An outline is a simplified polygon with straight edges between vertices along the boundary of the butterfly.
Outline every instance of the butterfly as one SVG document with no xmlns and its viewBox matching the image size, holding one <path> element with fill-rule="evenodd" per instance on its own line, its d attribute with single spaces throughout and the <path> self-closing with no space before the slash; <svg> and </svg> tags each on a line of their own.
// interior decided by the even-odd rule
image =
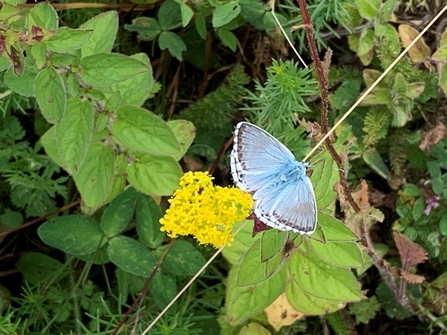
<svg viewBox="0 0 447 335">
<path fill-rule="evenodd" d="M 301 234 L 310 234 L 315 231 L 317 220 L 317 210 L 315 197 L 311 181 L 306 174 L 308 164 L 296 161 L 294 155 L 279 141 L 261 128 L 247 122 L 241 122 L 236 125 L 231 156 L 231 171 L 233 179 L 237 187 L 244 191 L 252 193 L 254 201 L 254 215 L 264 224 L 282 231 L 291 231 Z"/>
</svg>

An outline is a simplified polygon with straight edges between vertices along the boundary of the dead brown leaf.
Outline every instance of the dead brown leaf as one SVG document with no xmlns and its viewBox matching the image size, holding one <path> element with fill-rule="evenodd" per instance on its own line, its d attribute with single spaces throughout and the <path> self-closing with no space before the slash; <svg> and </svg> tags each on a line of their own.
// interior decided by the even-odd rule
<svg viewBox="0 0 447 335">
<path fill-rule="evenodd" d="M 431 56 L 431 51 L 429 47 L 425 43 L 421 37 L 409 50 L 408 52 L 412 61 L 417 62 L 424 62 L 425 58 Z M 419 33 L 417 30 L 410 26 L 405 24 L 401 24 L 398 28 L 399 35 L 405 48 L 416 38 Z"/>
<path fill-rule="evenodd" d="M 429 130 L 423 134 L 422 138 L 421 143 L 419 146 L 420 149 L 423 150 L 429 151 L 432 147 L 444 138 L 447 134 L 447 130 L 444 124 L 440 123 L 434 127 Z"/>
<path fill-rule="evenodd" d="M 425 279 L 423 276 L 410 273 L 406 271 L 402 270 L 401 271 L 401 277 L 406 281 L 411 284 L 418 284 L 422 283 Z"/>
<path fill-rule="evenodd" d="M 403 269 L 406 270 L 410 267 L 418 264 L 423 262 L 428 259 L 427 252 L 419 245 L 411 241 L 403 234 L 396 232 L 394 234 L 394 239 L 401 258 L 402 264 Z"/>
<path fill-rule="evenodd" d="M 288 301 L 285 293 L 283 293 L 269 306 L 264 309 L 268 320 L 270 324 L 274 327 L 276 331 L 279 331 L 281 327 L 285 326 L 290 325 L 297 320 L 303 317 L 304 314 L 295 310 Z"/>
</svg>

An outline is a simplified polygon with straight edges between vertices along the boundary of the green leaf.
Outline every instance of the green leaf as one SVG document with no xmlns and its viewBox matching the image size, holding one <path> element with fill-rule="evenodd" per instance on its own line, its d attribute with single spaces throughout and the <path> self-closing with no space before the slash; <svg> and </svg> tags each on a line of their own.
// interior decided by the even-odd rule
<svg viewBox="0 0 447 335">
<path fill-rule="evenodd" d="M 287 234 L 280 232 L 275 229 L 274 229 L 263 232 L 260 239 L 260 258 L 261 262 L 265 262 L 270 259 L 274 257 L 274 256 L 282 251 L 287 240 Z"/>
<path fill-rule="evenodd" d="M 137 162 L 129 165 L 126 169 L 128 176 L 128 180 L 130 184 L 140 191 L 147 194 L 153 194 L 161 196 L 170 196 L 179 186 L 179 180 L 183 173 L 179 164 L 172 157 L 158 157 L 146 155 L 140 155 Z"/>
<path fill-rule="evenodd" d="M 166 0 L 160 7 L 158 14 L 158 18 L 161 27 L 163 31 L 172 30 L 178 28 L 182 26 L 182 16 L 180 7 L 178 3 L 174 0 Z"/>
<path fill-rule="evenodd" d="M 165 308 L 173 299 L 177 293 L 177 286 L 175 278 L 171 276 L 164 275 L 160 270 L 154 277 L 152 281 L 149 286 L 149 289 L 156 303 L 160 309 Z"/>
<path fill-rule="evenodd" d="M 363 158 L 366 163 L 377 173 L 383 178 L 387 180 L 391 178 L 389 174 L 389 171 L 383 160 L 378 152 L 375 148 L 367 150 L 363 153 Z"/>
<path fill-rule="evenodd" d="M 439 222 L 439 227 L 440 231 L 443 236 L 447 236 L 447 214 L 444 214 L 441 218 Z"/>
<path fill-rule="evenodd" d="M 52 280 L 53 282 L 57 282 L 64 278 L 68 275 L 73 272 L 70 267 L 65 267 L 62 263 L 55 259 L 42 253 L 34 252 L 26 252 L 17 263 L 16 266 L 23 275 L 27 281 L 34 285 L 40 284 L 45 285 L 45 282 Z"/>
<path fill-rule="evenodd" d="M 185 27 L 188 25 L 192 18 L 194 14 L 193 10 L 185 3 L 181 0 L 175 0 L 176 3 L 180 6 L 182 22 L 182 26 Z"/>
<path fill-rule="evenodd" d="M 339 177 L 334 161 L 327 152 L 323 152 L 314 156 L 311 161 L 313 172 L 310 178 L 314 187 L 316 201 L 318 209 L 329 208 L 327 209 L 335 208 L 335 199 L 337 195 L 332 186 L 338 181 Z"/>
<path fill-rule="evenodd" d="M 41 137 L 41 142 L 44 148 L 47 155 L 57 164 L 61 167 L 64 167 L 64 163 L 62 158 L 62 154 L 60 151 L 58 144 L 58 131 L 57 129 L 59 125 L 57 124 L 53 126 Z"/>
<path fill-rule="evenodd" d="M 189 276 L 193 276 L 202 268 L 206 261 L 202 253 L 197 250 L 192 244 L 184 240 L 179 240 L 177 239 L 172 246 L 167 255 L 162 265 L 163 269 L 171 273 L 176 275 Z"/>
<path fill-rule="evenodd" d="M 421 191 L 417 185 L 406 183 L 403 187 L 403 191 L 408 195 L 413 197 L 417 197 L 422 195 Z"/>
<path fill-rule="evenodd" d="M 82 69 L 81 76 L 85 83 L 93 86 L 110 85 L 121 82 L 125 80 L 131 79 L 140 74 L 151 71 L 151 66 L 131 57 L 119 54 L 112 54 L 100 53 L 85 57 L 81 61 L 80 65 Z"/>
<path fill-rule="evenodd" d="M 217 28 L 225 25 L 238 16 L 241 11 L 241 8 L 239 4 L 235 1 L 231 1 L 217 8 L 213 11 L 212 20 L 212 24 L 214 28 Z"/>
<path fill-rule="evenodd" d="M 236 51 L 237 47 L 237 39 L 235 35 L 230 30 L 223 28 L 219 28 L 218 31 L 218 35 L 223 44 L 228 47 L 234 52 Z"/>
<path fill-rule="evenodd" d="M 3 21 L 7 20 L 7 19 L 20 13 L 20 12 L 24 9 L 19 7 L 13 6 L 13 5 L 8 3 L 8 1 L 3 1 L 2 3 L 2 7 L 0 11 L 0 20 Z M 13 4 L 15 5 L 16 3 Z"/>
<path fill-rule="evenodd" d="M 84 201 L 86 206 L 95 209 L 105 204 L 106 201 L 111 190 L 114 173 L 114 163 L 115 159 L 114 152 L 96 135 L 92 142 L 82 163 L 79 167 L 77 172 L 73 177 Z"/>
<path fill-rule="evenodd" d="M 6 86 L 18 93 L 25 96 L 30 97 L 35 95 L 34 85 L 35 79 L 39 72 L 32 66 L 27 66 L 28 61 L 26 63 L 22 75 L 19 77 L 15 74 L 13 68 L 9 67 L 6 71 L 3 77 L 3 80 Z"/>
<path fill-rule="evenodd" d="M 30 51 L 31 56 L 34 58 L 36 68 L 40 70 L 41 69 L 45 66 L 47 61 L 46 52 L 46 48 L 45 44 L 40 42 L 36 42 L 35 44 L 31 46 Z M 34 83 L 34 80 L 32 80 L 31 83 Z M 55 67 L 57 66 L 53 64 Z M 32 90 L 33 92 L 33 87 Z"/>
<path fill-rule="evenodd" d="M 381 0 L 354 0 L 355 3 L 358 7 L 361 16 L 366 19 L 371 21 L 375 19 L 378 15 L 378 11 L 381 5 Z"/>
<path fill-rule="evenodd" d="M 67 101 L 65 86 L 59 72 L 58 74 L 54 68 L 45 68 L 39 72 L 35 79 L 35 96 L 40 108 L 42 114 L 49 123 L 54 123 L 59 122 L 64 114 L 65 114 Z"/>
<path fill-rule="evenodd" d="M 265 270 L 264 265 L 266 264 L 260 263 L 261 257 L 260 241 L 258 238 L 243 256 L 237 268 L 237 282 L 238 286 L 256 285 L 266 280 Z"/>
<path fill-rule="evenodd" d="M 149 251 L 145 246 L 134 239 L 126 236 L 118 236 L 110 239 L 107 251 L 111 262 L 124 271 L 140 276 L 149 277 L 154 269 L 157 262 L 157 259 L 154 254 Z"/>
<path fill-rule="evenodd" d="M 356 234 L 352 231 L 340 221 L 333 217 L 322 212 L 318 212 L 318 222 L 322 228 L 325 237 L 327 241 L 356 241 L 359 239 Z"/>
<path fill-rule="evenodd" d="M 189 148 L 193 142 L 196 134 L 196 130 L 194 125 L 192 122 L 185 120 L 174 120 L 166 122 L 173 132 L 180 146 L 180 152 L 177 154 L 172 156 L 175 160 L 179 161 L 186 153 Z"/>
<path fill-rule="evenodd" d="M 240 324 L 249 318 L 263 312 L 264 309 L 276 300 L 281 293 L 284 292 L 286 285 L 286 277 L 284 269 L 280 270 L 270 278 L 256 285 L 240 287 L 237 283 L 237 273 L 235 268 L 232 268 L 228 274 L 226 304 L 226 309 L 228 320 L 232 326 Z"/>
<path fill-rule="evenodd" d="M 102 232 L 97 221 L 90 217 L 79 215 L 65 215 L 67 216 L 53 217 L 39 227 L 38 234 L 44 243 L 50 246 L 61 250 L 72 255 L 86 255 L 94 252 L 106 243 L 106 237 Z"/>
<path fill-rule="evenodd" d="M 57 13 L 53 6 L 52 6 L 48 3 L 44 2 L 40 2 L 34 6 L 29 10 L 29 14 L 34 15 L 45 25 L 39 27 L 41 28 L 56 29 L 58 28 L 58 24 L 59 22 Z"/>
<path fill-rule="evenodd" d="M 129 223 L 132 218 L 134 213 L 137 200 L 140 194 L 132 187 L 129 188 L 116 197 L 112 201 L 104 212 L 101 221 L 100 226 L 105 235 L 109 238 L 118 234 L 122 232 L 126 227 Z"/>
<path fill-rule="evenodd" d="M 241 7 L 241 11 L 240 13 L 243 18 L 248 22 L 254 26 L 258 30 L 264 30 L 263 19 L 264 14 L 265 16 L 266 10 L 266 5 L 261 2 L 257 1 L 249 0 L 240 0 L 239 3 Z"/>
<path fill-rule="evenodd" d="M 45 42 L 47 49 L 54 52 L 58 52 L 65 53 L 79 49 L 85 45 L 92 35 L 92 31 L 72 29 L 65 27 L 57 29 L 56 34 L 49 41 Z"/>
<path fill-rule="evenodd" d="M 145 195 L 140 195 L 137 201 L 136 206 L 136 227 L 139 238 L 146 246 L 153 249 L 158 248 L 161 244 L 166 234 L 160 230 L 161 226 L 159 222 L 163 215 L 160 208 L 152 197 Z"/>
<path fill-rule="evenodd" d="M 340 267 L 355 267 L 360 268 L 363 264 L 363 259 L 362 254 L 356 243 L 352 242 L 339 242 L 327 241 L 324 244 L 313 240 L 309 240 L 309 242 L 312 247 L 321 259 L 325 261 L 329 264 Z"/>
<path fill-rule="evenodd" d="M 118 13 L 115 11 L 110 11 L 99 14 L 81 25 L 79 28 L 85 30 L 91 30 L 93 31 L 88 41 L 82 46 L 81 51 L 82 58 L 91 55 L 98 53 L 106 53 L 111 52 L 115 41 L 118 28 Z"/>
<path fill-rule="evenodd" d="M 63 166 L 70 174 L 74 174 L 82 163 L 88 151 L 93 136 L 95 117 L 95 113 L 90 102 L 86 100 L 76 99 L 69 99 L 67 103 L 67 110 L 65 114 L 62 118 L 57 128 L 57 141 L 64 164 Z"/>
<path fill-rule="evenodd" d="M 160 34 L 158 42 L 160 49 L 163 50 L 168 49 L 169 52 L 175 57 L 179 60 L 182 61 L 182 52 L 186 50 L 186 45 L 179 35 L 176 34 L 172 32 L 166 31 L 165 31 Z"/>
<path fill-rule="evenodd" d="M 172 131 L 166 123 L 157 116 L 145 109 L 131 106 L 126 106 L 119 108 L 116 112 L 116 118 L 112 123 L 112 132 L 118 141 L 131 149 L 136 151 L 153 155 L 168 156 L 178 155 L 180 151 L 180 146 Z"/>
<path fill-rule="evenodd" d="M 299 312 L 309 315 L 323 315 L 329 313 L 331 313 L 343 308 L 347 304 L 344 302 L 339 300 L 335 300 L 316 297 L 308 293 L 302 289 L 296 281 L 292 281 L 288 286 L 286 292 L 287 299 L 293 308 Z"/>
<path fill-rule="evenodd" d="M 206 22 L 205 15 L 201 12 L 199 12 L 196 17 L 195 22 L 195 26 L 198 33 L 200 37 L 204 40 L 206 39 L 207 31 L 206 26 Z"/>
<path fill-rule="evenodd" d="M 138 17 L 132 21 L 132 24 L 125 24 L 124 27 L 127 30 L 133 32 L 137 32 L 138 38 L 144 41 L 151 41 L 155 39 L 162 31 L 159 23 L 156 19 L 147 17 Z"/>
<path fill-rule="evenodd" d="M 371 29 L 367 28 L 362 31 L 359 41 L 359 47 L 357 51 L 357 55 L 360 57 L 365 55 L 369 53 L 373 48 L 374 42 L 374 31 Z"/>
<path fill-rule="evenodd" d="M 84 255 L 77 255 L 77 259 L 78 258 L 86 262 L 97 265 L 101 265 L 106 264 L 110 262 L 110 260 L 107 253 L 107 244 L 103 246 L 98 250 L 90 254 Z"/>
<path fill-rule="evenodd" d="M 412 210 L 412 213 L 414 221 L 418 221 L 419 219 L 422 215 L 426 206 L 425 200 L 424 197 L 420 197 L 415 200 Z"/>
<path fill-rule="evenodd" d="M 439 71 L 439 85 L 445 94 L 447 94 L 447 62 L 443 64 Z"/>
<path fill-rule="evenodd" d="M 16 211 L 12 211 L 11 209 L 7 208 L 6 208 L 4 213 L 0 216 L 0 224 L 5 226 L 9 228 L 15 228 L 21 225 L 24 221 L 24 219 L 21 213 Z"/>
<path fill-rule="evenodd" d="M 261 234 L 257 234 L 256 236 L 252 237 L 253 225 L 253 220 L 243 220 L 243 221 L 235 223 L 233 227 L 233 233 L 239 231 L 235 236 L 231 246 L 226 246 L 222 251 L 223 256 L 231 263 L 229 264 L 235 265 L 239 263 L 241 258 L 247 251 L 255 241 L 261 237 Z"/>
<path fill-rule="evenodd" d="M 362 296 L 359 285 L 350 269 L 331 266 L 322 260 L 314 253 L 309 250 L 306 254 L 294 253 L 291 257 L 289 271 L 294 281 L 307 293 L 313 296 L 325 299 L 346 301 L 351 302 L 360 300 Z"/>
</svg>

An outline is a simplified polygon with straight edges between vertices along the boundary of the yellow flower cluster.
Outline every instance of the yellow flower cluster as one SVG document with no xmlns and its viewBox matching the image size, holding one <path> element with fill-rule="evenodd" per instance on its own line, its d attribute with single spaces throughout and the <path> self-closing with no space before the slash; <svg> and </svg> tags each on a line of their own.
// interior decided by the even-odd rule
<svg viewBox="0 0 447 335">
<path fill-rule="evenodd" d="M 201 244 L 212 244 L 217 248 L 226 244 L 230 245 L 234 238 L 232 234 L 232 228 L 234 223 L 242 220 L 248 216 L 252 208 L 252 199 L 250 195 L 235 188 L 222 187 L 213 185 L 212 178 L 208 172 L 188 172 L 180 179 L 180 187 L 169 201 L 170 205 L 164 216 L 160 221 L 162 226 L 161 230 L 167 232 L 169 236 L 174 238 L 180 235 L 193 235 Z"/>
</svg>

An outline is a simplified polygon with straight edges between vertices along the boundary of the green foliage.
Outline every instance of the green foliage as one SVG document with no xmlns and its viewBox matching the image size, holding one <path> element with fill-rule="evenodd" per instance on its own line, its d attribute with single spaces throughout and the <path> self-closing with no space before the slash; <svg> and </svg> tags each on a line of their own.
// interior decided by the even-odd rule
<svg viewBox="0 0 447 335">
<path fill-rule="evenodd" d="M 372 296 L 371 298 L 365 301 L 356 302 L 349 307 L 350 314 L 354 315 L 356 320 L 356 324 L 363 323 L 368 323 L 372 319 L 373 319 L 380 309 L 382 307 L 378 301 L 376 296 Z"/>
</svg>

